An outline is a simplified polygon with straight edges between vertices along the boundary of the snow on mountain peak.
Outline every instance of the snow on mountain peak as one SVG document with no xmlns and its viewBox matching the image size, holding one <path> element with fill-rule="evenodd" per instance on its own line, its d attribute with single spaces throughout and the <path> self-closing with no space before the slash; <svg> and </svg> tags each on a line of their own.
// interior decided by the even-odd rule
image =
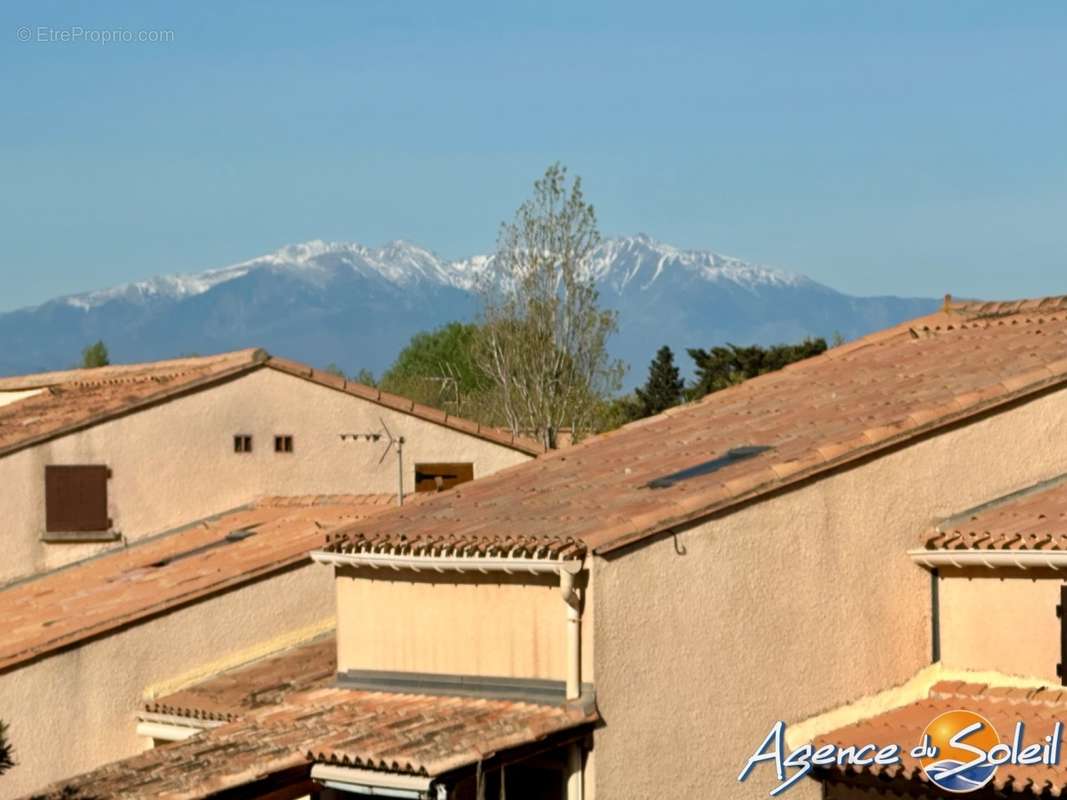
<svg viewBox="0 0 1067 800">
<path fill-rule="evenodd" d="M 311 240 L 282 247 L 268 254 L 222 268 L 184 275 L 166 275 L 64 298 L 60 301 L 85 311 L 113 300 L 144 302 L 181 299 L 204 293 L 216 286 L 261 270 L 288 275 L 322 286 L 334 276 L 347 273 L 385 280 L 400 287 L 423 282 L 471 290 L 493 262 L 493 257 L 485 255 L 447 262 L 426 248 L 398 239 L 375 248 L 356 243 Z M 587 267 L 602 286 L 620 293 L 632 286 L 645 290 L 666 273 L 687 273 L 707 281 L 731 283 L 750 289 L 766 286 L 794 286 L 811 283 L 805 276 L 757 265 L 709 251 L 683 250 L 658 241 L 644 233 L 605 240 L 596 249 Z"/>
<path fill-rule="evenodd" d="M 590 270 L 599 282 L 621 292 L 636 280 L 642 289 L 650 286 L 668 270 L 678 269 L 695 274 L 710 282 L 729 282 L 751 289 L 760 286 L 796 286 L 811 282 L 801 275 L 769 267 L 751 264 L 736 258 L 704 250 L 684 250 L 656 240 L 644 233 L 606 240 L 597 248 L 590 262 Z"/>
</svg>

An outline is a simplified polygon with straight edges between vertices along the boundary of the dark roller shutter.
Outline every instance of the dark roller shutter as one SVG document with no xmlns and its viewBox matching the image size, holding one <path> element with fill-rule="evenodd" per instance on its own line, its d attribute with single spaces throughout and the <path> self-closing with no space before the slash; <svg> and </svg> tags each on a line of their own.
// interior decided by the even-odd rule
<svg viewBox="0 0 1067 800">
<path fill-rule="evenodd" d="M 473 463 L 435 463 L 433 464 L 415 464 L 415 492 L 433 492 L 448 489 L 465 482 L 473 480 Z"/>
<path fill-rule="evenodd" d="M 112 521 L 108 518 L 107 487 L 110 471 L 107 466 L 86 465 L 82 466 L 46 466 L 45 477 L 46 487 L 46 532 L 97 532 L 110 530 Z"/>
</svg>

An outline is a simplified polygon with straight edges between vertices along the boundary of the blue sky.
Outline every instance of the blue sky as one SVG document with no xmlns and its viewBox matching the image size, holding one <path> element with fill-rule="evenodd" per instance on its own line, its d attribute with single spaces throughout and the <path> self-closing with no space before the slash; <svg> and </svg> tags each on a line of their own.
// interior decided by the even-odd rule
<svg viewBox="0 0 1067 800">
<path fill-rule="evenodd" d="M 0 234 L 1 310 L 159 273 L 223 266 L 296 241 L 317 238 L 379 243 L 403 237 L 454 258 L 492 249 L 499 221 L 509 216 L 549 161 L 560 160 L 582 176 L 606 234 L 643 232 L 680 246 L 709 249 L 795 270 L 850 293 L 1008 297 L 1067 292 L 1067 106 L 1065 102 L 1067 4 L 1048 2 L 640 2 L 393 2 L 245 3 L 7 3 L 0 10 Z M 46 41 L 78 26 L 83 30 L 173 31 L 165 44 Z"/>
</svg>

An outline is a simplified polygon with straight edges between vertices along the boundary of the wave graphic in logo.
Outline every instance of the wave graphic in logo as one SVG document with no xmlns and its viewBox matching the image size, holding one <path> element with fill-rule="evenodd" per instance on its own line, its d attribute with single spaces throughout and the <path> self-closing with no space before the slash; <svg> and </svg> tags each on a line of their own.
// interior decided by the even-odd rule
<svg viewBox="0 0 1067 800">
<path fill-rule="evenodd" d="M 951 759 L 941 759 L 923 768 L 931 781 L 945 790 L 963 793 L 973 791 L 982 787 L 991 780 L 997 769 L 996 765 L 988 764 L 965 766 L 966 762 L 962 763 Z"/>
<path fill-rule="evenodd" d="M 1000 743 L 999 735 L 987 719 L 970 711 L 957 710 L 941 714 L 929 723 L 924 733 L 924 740 L 930 748 L 930 756 L 920 758 L 920 764 L 931 783 L 949 792 L 960 793 L 972 792 L 985 786 L 993 778 L 998 766 L 990 762 L 987 755 L 991 749 Z"/>
</svg>

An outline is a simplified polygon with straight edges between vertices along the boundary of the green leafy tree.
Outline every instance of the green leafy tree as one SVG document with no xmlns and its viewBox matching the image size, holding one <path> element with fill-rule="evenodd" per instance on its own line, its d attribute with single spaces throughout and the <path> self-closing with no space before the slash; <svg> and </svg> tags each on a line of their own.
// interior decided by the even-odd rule
<svg viewBox="0 0 1067 800">
<path fill-rule="evenodd" d="M 613 430 L 635 420 L 642 418 L 642 404 L 635 393 L 629 393 L 601 402 L 594 423 L 594 430 L 599 433 Z"/>
<path fill-rule="evenodd" d="M 369 386 L 374 387 L 378 387 L 378 381 L 375 377 L 372 371 L 362 367 L 356 374 L 353 379 L 357 382 Z"/>
<path fill-rule="evenodd" d="M 102 340 L 98 340 L 97 342 L 82 349 L 82 368 L 94 368 L 106 366 L 110 364 L 108 349 Z"/>
<path fill-rule="evenodd" d="M 709 350 L 699 349 L 687 349 L 696 366 L 696 379 L 688 393 L 691 399 L 696 399 L 736 384 L 753 377 L 780 369 L 791 363 L 823 353 L 827 348 L 827 342 L 821 338 L 808 338 L 799 343 L 776 345 L 771 347 L 726 345 L 713 347 Z"/>
<path fill-rule="evenodd" d="M 639 403 L 639 417 L 645 417 L 655 415 L 682 402 L 684 398 L 684 382 L 674 361 L 674 355 L 670 347 L 665 345 L 659 349 L 649 368 L 649 373 L 645 385 L 636 389 L 636 396 Z"/>
<path fill-rule="evenodd" d="M 491 382 L 478 365 L 474 352 L 480 329 L 475 324 L 451 322 L 433 331 L 417 333 L 399 354 L 394 363 L 382 376 L 381 386 L 384 390 L 403 395 L 432 406 L 456 410 L 462 407 L 469 407 L 472 401 L 490 388 Z"/>
<path fill-rule="evenodd" d="M 332 362 L 322 369 L 323 372 L 345 380 L 353 381 L 370 386 L 377 386 L 377 382 L 372 372 L 363 367 L 360 371 L 353 376 L 348 376 L 336 363 Z"/>
<path fill-rule="evenodd" d="M 617 314 L 600 308 L 594 279 L 585 266 L 600 239 L 594 208 L 584 200 L 580 177 L 568 183 L 566 168 L 554 163 L 534 185 L 533 196 L 520 206 L 512 222 L 502 225 L 493 267 L 484 277 L 481 285 L 483 326 L 477 351 L 478 365 L 492 383 L 493 409 L 514 434 L 533 432 L 547 448 L 556 448 L 558 430 L 569 426 L 577 435 L 592 428 L 603 401 L 619 388 L 625 367 L 608 356 L 606 341 L 617 328 Z"/>
</svg>

